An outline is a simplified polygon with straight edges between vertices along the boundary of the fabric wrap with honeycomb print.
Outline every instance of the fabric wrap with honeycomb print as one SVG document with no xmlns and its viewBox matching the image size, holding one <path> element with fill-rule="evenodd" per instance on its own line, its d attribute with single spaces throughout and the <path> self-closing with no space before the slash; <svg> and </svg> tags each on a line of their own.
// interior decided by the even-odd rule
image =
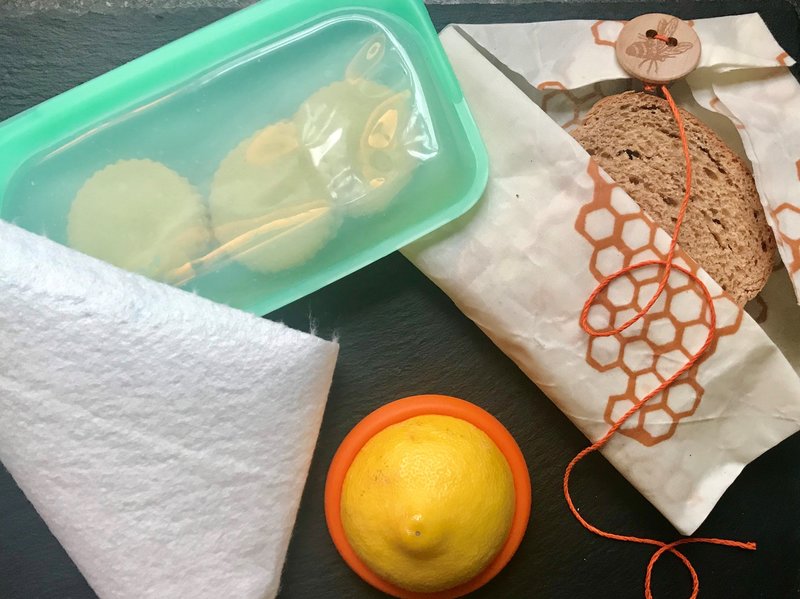
<svg viewBox="0 0 800 599">
<path fill-rule="evenodd" d="M 667 288 L 648 315 L 620 335 L 590 340 L 578 322 L 585 298 L 603 277 L 625 265 L 654 257 L 663 258 L 671 240 L 589 157 L 555 120 L 531 100 L 537 89 L 519 87 L 519 77 L 510 78 L 507 70 L 460 30 L 451 26 L 440 35 L 490 153 L 490 178 L 484 197 L 469 214 L 405 249 L 404 253 L 456 303 L 551 399 L 592 440 L 597 440 L 628 407 L 681 367 L 707 338 L 710 311 L 687 276 L 673 272 Z M 675 262 L 697 274 L 711 291 L 717 316 L 717 337 L 702 361 L 662 394 L 653 398 L 602 450 L 607 459 L 684 534 L 693 533 L 746 464 L 800 428 L 800 380 L 790 363 L 755 320 L 736 306 L 694 261 L 679 252 Z M 659 280 L 658 267 L 649 267 L 613 283 L 590 314 L 590 323 L 598 329 L 622 323 L 647 302 Z"/>
<path fill-rule="evenodd" d="M 685 81 L 673 86 L 673 95 L 679 104 L 703 120 L 751 164 L 767 219 L 775 234 L 781 258 L 800 302 L 800 118 L 800 85 L 787 68 L 796 62 L 778 44 L 758 14 L 688 20 L 703 44 L 699 66 Z M 476 25 L 458 26 L 461 31 L 508 70 L 524 77 L 530 87 L 529 94 L 554 120 L 567 129 L 580 124 L 584 115 L 599 98 L 632 88 L 630 77 L 618 64 L 615 54 L 615 43 L 624 21 L 572 21 L 544 23 Z M 793 316 L 800 324 L 800 311 Z"/>
</svg>

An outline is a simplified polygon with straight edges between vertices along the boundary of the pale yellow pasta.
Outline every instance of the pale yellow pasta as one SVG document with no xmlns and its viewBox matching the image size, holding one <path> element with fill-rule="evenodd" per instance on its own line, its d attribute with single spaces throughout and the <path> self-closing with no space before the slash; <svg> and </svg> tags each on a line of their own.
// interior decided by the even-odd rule
<svg viewBox="0 0 800 599">
<path fill-rule="evenodd" d="M 71 206 L 67 226 L 68 243 L 71 247 L 125 269 L 161 280 L 168 278 L 168 273 L 203 255 L 209 245 L 210 235 L 205 208 L 201 197 L 187 180 L 161 163 L 150 160 L 135 159 L 119 161 L 106 167 L 92 175 L 79 190 Z"/>
<path fill-rule="evenodd" d="M 226 254 L 253 270 L 266 273 L 284 270 L 301 264 L 312 258 L 332 237 L 338 225 L 328 194 L 311 165 L 307 153 L 299 144 L 294 124 L 288 122 L 280 122 L 261 131 L 242 142 L 224 158 L 213 178 L 209 205 L 214 234 Z"/>
<path fill-rule="evenodd" d="M 408 181 L 418 162 L 408 150 L 412 106 L 411 90 L 396 91 L 365 79 L 354 79 L 333 83 L 319 90 L 301 104 L 294 118 L 300 137 L 300 143 L 306 147 L 313 163 L 336 205 L 348 214 L 356 216 L 371 214 L 384 209 Z"/>
</svg>

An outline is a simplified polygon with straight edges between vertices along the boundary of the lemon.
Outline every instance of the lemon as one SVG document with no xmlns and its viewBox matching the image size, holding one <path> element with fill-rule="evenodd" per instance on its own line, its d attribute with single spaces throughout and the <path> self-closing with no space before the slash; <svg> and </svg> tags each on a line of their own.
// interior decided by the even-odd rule
<svg viewBox="0 0 800 599">
<path fill-rule="evenodd" d="M 494 442 L 479 428 L 461 419 L 438 415 L 427 415 L 412 418 L 390 426 L 373 436 L 355 457 L 345 477 L 341 501 L 341 519 L 348 541 L 358 556 L 375 574 L 397 586 L 413 592 L 434 592 L 452 588 L 473 578 L 487 567 L 503 546 L 511 528 L 515 506 L 514 481 L 508 462 Z"/>
</svg>

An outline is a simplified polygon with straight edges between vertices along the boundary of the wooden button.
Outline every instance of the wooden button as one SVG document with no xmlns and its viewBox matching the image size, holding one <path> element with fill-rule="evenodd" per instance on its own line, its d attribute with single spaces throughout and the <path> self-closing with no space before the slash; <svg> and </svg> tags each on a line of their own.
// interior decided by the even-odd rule
<svg viewBox="0 0 800 599">
<path fill-rule="evenodd" d="M 632 76 L 647 83 L 664 84 L 684 77 L 696 68 L 700 60 L 701 48 L 700 41 L 693 28 L 683 21 L 671 15 L 656 13 L 650 13 L 638 17 L 628 22 L 621 31 L 616 42 L 616 56 L 623 69 Z"/>
</svg>

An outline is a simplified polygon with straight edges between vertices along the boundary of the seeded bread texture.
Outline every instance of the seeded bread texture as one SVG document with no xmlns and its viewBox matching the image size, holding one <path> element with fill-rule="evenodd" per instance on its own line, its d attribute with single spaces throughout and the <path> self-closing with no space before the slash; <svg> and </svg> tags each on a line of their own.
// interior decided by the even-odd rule
<svg viewBox="0 0 800 599">
<path fill-rule="evenodd" d="M 714 132 L 681 108 L 693 166 L 692 195 L 678 240 L 682 248 L 719 283 L 740 306 L 760 293 L 772 271 L 776 249 L 774 237 L 765 217 L 753 178 L 744 162 L 719 139 Z M 582 125 L 573 130 L 572 135 L 600 165 L 663 229 L 672 234 L 685 188 L 685 165 L 677 125 L 667 101 L 651 94 L 638 92 L 627 92 L 600 100 L 588 113 Z"/>
</svg>

